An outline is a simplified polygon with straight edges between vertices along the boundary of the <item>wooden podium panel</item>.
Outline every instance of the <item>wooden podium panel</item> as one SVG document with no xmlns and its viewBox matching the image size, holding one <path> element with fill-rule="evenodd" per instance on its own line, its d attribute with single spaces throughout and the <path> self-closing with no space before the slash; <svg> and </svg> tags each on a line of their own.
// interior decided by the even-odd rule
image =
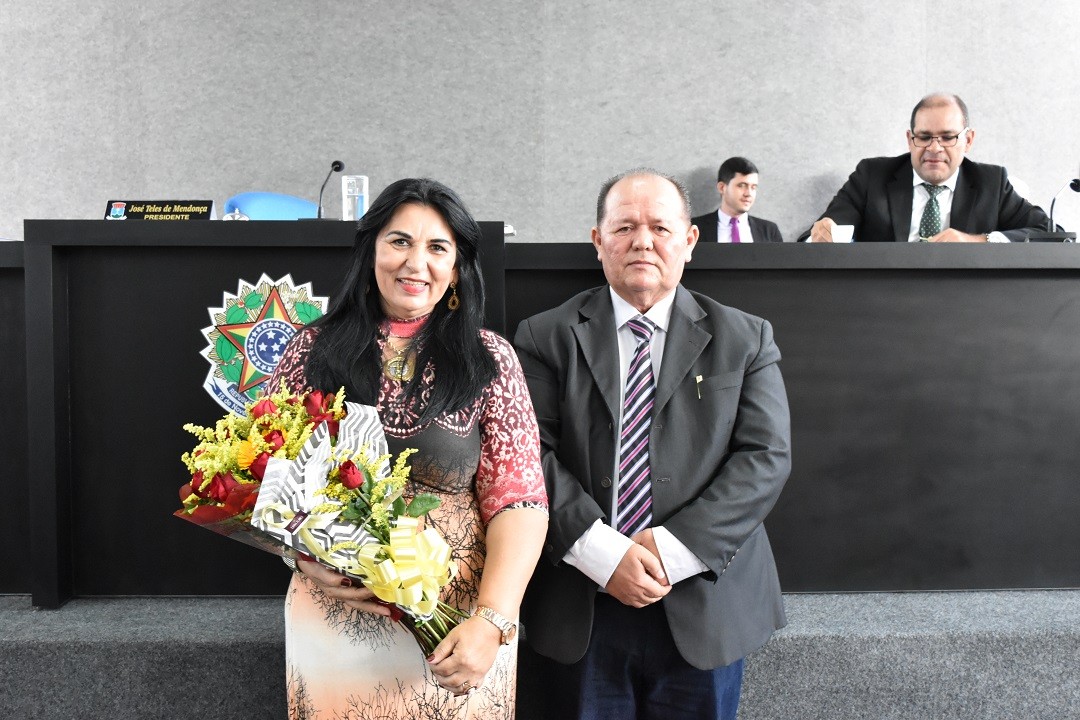
<svg viewBox="0 0 1080 720">
<path fill-rule="evenodd" d="M 841 246 L 763 245 L 698 247 L 684 279 L 686 286 L 770 320 L 774 325 L 792 410 L 794 463 L 790 480 L 767 523 L 786 591 L 907 590 L 1080 586 L 1080 491 L 1076 491 L 1080 449 L 1073 437 L 1080 422 L 1080 251 L 1075 245 L 937 246 L 886 244 Z M 283 593 L 288 574 L 278 560 L 171 517 L 186 473 L 178 457 L 195 443 L 182 423 L 212 424 L 223 412 L 201 388 L 209 366 L 201 356 L 209 307 L 221 306 L 223 292 L 236 293 L 237 281 L 290 275 L 334 300 L 354 230 L 342 222 L 171 223 L 87 221 L 27 221 L 22 259 L 0 254 L 0 306 L 19 316 L 18 296 L 25 282 L 25 358 L 22 368 L 7 342 L 0 349 L 8 395 L 17 395 L 25 371 L 23 469 L 16 440 L 1 490 L 18 502 L 22 486 L 29 513 L 0 529 L 9 548 L 29 536 L 28 559 L 4 592 L 32 592 L 35 606 L 55 607 L 74 595 L 262 595 Z M 519 321 L 604 280 L 590 244 L 502 244 L 502 223 L 484 223 L 488 325 L 511 336 Z M 11 322 L 0 337 L 17 347 L 22 328 Z"/>
<path fill-rule="evenodd" d="M 767 523 L 784 591 L 922 590 L 1080 586 L 1080 445 L 1075 440 L 1080 422 L 1080 248 L 1075 245 L 936 246 L 885 244 L 836 246 L 802 245 L 698 246 L 683 278 L 686 286 L 773 323 L 792 414 L 793 471 Z M 508 332 L 522 319 L 604 281 L 594 249 L 588 245 L 507 246 Z"/>
<path fill-rule="evenodd" d="M 4 408 L 0 415 L 0 497 L 6 510 L 0 523 L 0 548 L 7 548 L 5 569 L 0 575 L 0 594 L 27 592 L 30 580 L 30 556 L 25 550 L 30 523 L 26 508 L 28 504 L 26 414 L 27 408 L 23 248 L 22 242 L 0 242 L 0 395 Z"/>
<path fill-rule="evenodd" d="M 206 344 L 200 329 L 212 324 L 207 308 L 222 305 L 223 292 L 236 293 L 239 279 L 255 283 L 263 273 L 275 279 L 291 273 L 295 283 L 312 282 L 314 294 L 331 295 L 337 288 L 352 239 L 351 226 L 341 223 L 246 223 L 27 222 L 28 344 L 32 356 L 44 359 L 30 368 L 30 385 L 52 400 L 52 406 L 30 408 L 31 473 L 56 479 L 52 495 L 31 496 L 37 569 L 55 568 L 54 572 L 34 579 L 34 605 L 53 606 L 72 596 L 115 595 L 282 594 L 288 579 L 279 560 L 170 516 L 179 507 L 178 488 L 187 478 L 179 456 L 194 445 L 195 438 L 181 428 L 186 421 L 211 426 L 224 412 L 201 387 L 210 365 L 199 353 Z"/>
<path fill-rule="evenodd" d="M 334 297 L 348 261 L 355 226 L 339 222 L 248 222 L 174 223 L 87 221 L 26 221 L 27 353 L 36 360 L 29 369 L 30 394 L 43 400 L 29 409 L 30 476 L 43 480 L 29 499 L 33 603 L 52 608 L 72 596 L 117 595 L 262 595 L 283 593 L 289 576 L 279 560 L 170 516 L 179 506 L 178 489 L 187 479 L 180 455 L 195 445 L 195 438 L 181 428 L 185 422 L 211 426 L 225 412 L 201 388 L 210 365 L 199 355 L 206 343 L 200 331 L 211 323 L 207 308 L 221 306 L 223 293 L 236 293 L 239 279 L 255 283 L 263 273 L 275 280 L 290 273 L 296 285 L 311 282 L 314 294 Z M 501 246 L 502 222 L 481 223 L 485 237 Z"/>
</svg>

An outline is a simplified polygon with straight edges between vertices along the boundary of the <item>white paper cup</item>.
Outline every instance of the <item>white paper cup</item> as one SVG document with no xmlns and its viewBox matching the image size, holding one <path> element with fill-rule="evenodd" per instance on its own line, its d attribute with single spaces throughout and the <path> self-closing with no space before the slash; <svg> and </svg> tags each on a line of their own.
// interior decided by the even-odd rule
<svg viewBox="0 0 1080 720">
<path fill-rule="evenodd" d="M 849 243 L 853 242 L 853 237 L 854 225 L 835 225 L 832 230 L 832 239 L 834 243 Z"/>
</svg>

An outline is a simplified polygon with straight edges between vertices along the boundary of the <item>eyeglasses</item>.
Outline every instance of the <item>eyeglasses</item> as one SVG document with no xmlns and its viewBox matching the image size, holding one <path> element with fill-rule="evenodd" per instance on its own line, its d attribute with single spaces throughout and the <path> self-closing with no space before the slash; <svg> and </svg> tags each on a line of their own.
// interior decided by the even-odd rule
<svg viewBox="0 0 1080 720">
<path fill-rule="evenodd" d="M 966 127 L 957 134 L 940 135 L 936 136 L 923 134 L 913 134 L 910 139 L 915 147 L 924 148 L 929 147 L 936 140 L 941 147 L 952 147 L 956 145 L 959 138 L 967 132 L 970 128 Z"/>
</svg>

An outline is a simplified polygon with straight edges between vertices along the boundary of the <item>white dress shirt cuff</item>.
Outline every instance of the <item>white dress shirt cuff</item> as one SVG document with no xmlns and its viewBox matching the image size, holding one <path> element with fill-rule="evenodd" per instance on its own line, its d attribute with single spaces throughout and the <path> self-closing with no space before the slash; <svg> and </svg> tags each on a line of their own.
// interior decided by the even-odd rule
<svg viewBox="0 0 1080 720">
<path fill-rule="evenodd" d="M 987 237 L 987 241 L 991 243 L 1006 243 L 1011 242 L 1009 238 L 1002 233 L 997 231 L 992 231 Z"/>
<path fill-rule="evenodd" d="M 631 540 L 600 520 L 596 520 L 592 526 L 572 545 L 562 560 L 579 570 L 601 587 L 605 587 L 627 550 L 635 543 Z"/>
<path fill-rule="evenodd" d="M 691 551 L 669 531 L 662 526 L 652 527 L 654 541 L 656 545 L 666 572 L 669 583 L 673 585 L 680 581 L 708 570 L 707 566 Z"/>
</svg>

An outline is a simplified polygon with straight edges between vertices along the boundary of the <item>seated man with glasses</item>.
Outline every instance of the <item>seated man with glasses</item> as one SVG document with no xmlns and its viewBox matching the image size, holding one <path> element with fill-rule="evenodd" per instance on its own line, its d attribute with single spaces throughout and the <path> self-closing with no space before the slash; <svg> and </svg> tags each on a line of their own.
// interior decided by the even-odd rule
<svg viewBox="0 0 1080 720">
<path fill-rule="evenodd" d="M 838 225 L 854 225 L 854 241 L 923 242 L 997 242 L 1024 241 L 1029 234 L 1045 231 L 1049 220 L 1041 209 L 1030 204 L 1014 190 L 1003 167 L 971 161 L 964 156 L 973 144 L 975 132 L 970 126 L 967 107 L 957 95 L 933 94 L 923 98 L 913 109 L 907 138 L 910 153 L 895 157 L 868 158 L 861 161 L 820 218 L 799 241 L 834 242 L 833 229 Z"/>
</svg>

